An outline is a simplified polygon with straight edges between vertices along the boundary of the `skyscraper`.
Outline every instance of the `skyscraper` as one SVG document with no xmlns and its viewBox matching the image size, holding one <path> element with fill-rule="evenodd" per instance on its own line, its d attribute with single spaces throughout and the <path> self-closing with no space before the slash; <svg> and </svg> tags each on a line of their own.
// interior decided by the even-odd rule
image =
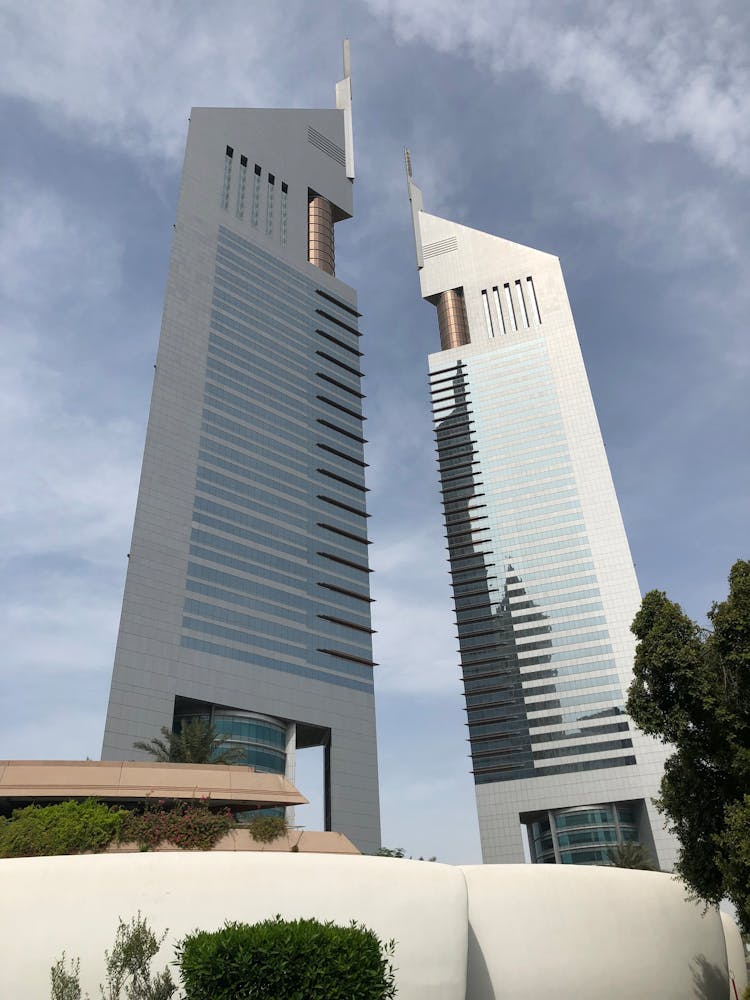
<svg viewBox="0 0 750 1000">
<path fill-rule="evenodd" d="M 592 863 L 608 860 L 608 849 L 627 840 L 643 843 L 665 869 L 673 864 L 673 846 L 653 805 L 666 753 L 662 745 L 638 732 L 623 710 L 631 674 L 635 644 L 629 628 L 641 598 L 557 257 L 424 213 L 407 152 L 407 171 L 422 296 L 436 306 L 442 350 L 429 356 L 429 377 L 483 858 L 487 862 L 516 862 L 524 860 L 522 829 L 525 825 L 533 862 Z"/>
<path fill-rule="evenodd" d="M 334 226 L 352 215 L 353 159 L 350 78 L 346 45 L 344 78 L 336 87 L 336 110 L 193 109 L 189 127 L 143 463 L 103 747 L 104 759 L 133 759 L 133 744 L 195 716 L 210 718 L 224 738 L 243 748 L 248 764 L 293 777 L 296 751 L 323 746 L 326 827 L 347 834 L 365 851 L 379 846 L 379 812 L 374 707 L 360 344 L 355 291 L 335 276 Z"/>
</svg>

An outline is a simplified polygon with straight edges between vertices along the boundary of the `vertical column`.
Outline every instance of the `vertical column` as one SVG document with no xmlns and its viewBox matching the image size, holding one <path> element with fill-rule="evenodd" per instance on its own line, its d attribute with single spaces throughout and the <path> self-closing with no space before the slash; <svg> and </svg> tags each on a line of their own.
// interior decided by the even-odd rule
<svg viewBox="0 0 750 1000">
<path fill-rule="evenodd" d="M 295 722 L 287 722 L 286 730 L 285 763 L 285 778 L 295 785 L 296 759 L 296 731 L 297 727 Z M 295 823 L 295 806 L 286 806 L 286 815 L 287 823 L 292 827 Z"/>
<path fill-rule="evenodd" d="M 468 323 L 462 288 L 448 289 L 441 293 L 437 300 L 437 311 L 442 351 L 470 343 Z"/>
<path fill-rule="evenodd" d="M 308 203 L 308 261 L 330 275 L 335 275 L 334 228 L 332 206 L 328 200 L 310 191 Z"/>
</svg>

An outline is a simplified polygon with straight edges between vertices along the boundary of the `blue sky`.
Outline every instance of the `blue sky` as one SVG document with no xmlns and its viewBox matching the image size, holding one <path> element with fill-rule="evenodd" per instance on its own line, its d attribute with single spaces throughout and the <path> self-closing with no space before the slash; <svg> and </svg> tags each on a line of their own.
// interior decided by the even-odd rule
<svg viewBox="0 0 750 1000">
<path fill-rule="evenodd" d="M 0 502 L 0 757 L 98 757 L 126 566 L 187 121 L 191 106 L 332 106 L 343 36 L 351 37 L 357 170 L 356 219 L 337 227 L 337 273 L 358 288 L 364 318 L 374 580 L 383 842 L 456 863 L 480 860 L 427 396 L 426 354 L 438 346 L 434 311 L 419 296 L 401 155 L 408 144 L 428 211 L 560 256 L 642 591 L 663 588 L 696 618 L 725 593 L 729 565 L 748 552 L 750 417 L 750 211 L 750 8 L 743 0 L 623 2 L 395 0 L 271 4 L 68 0 L 64 5 L 0 0 L 0 325 L 0 450 L 5 477 Z"/>
</svg>

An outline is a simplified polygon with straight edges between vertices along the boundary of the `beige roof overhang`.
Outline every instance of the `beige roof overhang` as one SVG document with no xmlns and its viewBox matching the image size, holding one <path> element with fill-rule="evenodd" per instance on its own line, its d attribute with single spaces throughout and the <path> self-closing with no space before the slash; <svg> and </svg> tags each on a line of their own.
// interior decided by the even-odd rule
<svg viewBox="0 0 750 1000">
<path fill-rule="evenodd" d="M 258 772 L 246 766 L 144 762 L 76 761 L 32 761 L 2 760 L 0 764 L 0 805 L 17 801 L 49 802 L 90 797 L 106 801 L 135 801 L 148 799 L 181 800 L 207 799 L 212 805 L 226 805 L 243 808 L 307 804 L 308 800 L 284 776 Z"/>
</svg>

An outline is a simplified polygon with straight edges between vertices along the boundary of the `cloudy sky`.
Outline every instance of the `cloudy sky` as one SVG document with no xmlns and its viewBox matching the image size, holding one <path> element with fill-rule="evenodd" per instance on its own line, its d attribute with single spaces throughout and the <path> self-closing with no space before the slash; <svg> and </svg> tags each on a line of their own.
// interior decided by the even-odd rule
<svg viewBox="0 0 750 1000">
<path fill-rule="evenodd" d="M 419 298 L 401 157 L 408 144 L 427 211 L 560 255 L 641 586 L 664 589 L 696 618 L 725 593 L 729 564 L 748 553 L 750 418 L 750 197 L 750 8 L 745 0 L 576 0 L 380 0 L 253 2 L 0 0 L 0 462 L 5 474 L 0 499 L 0 757 L 98 757 L 129 545 L 187 122 L 191 106 L 331 106 L 340 68 L 340 38 L 351 37 L 357 162 L 356 219 L 337 228 L 338 275 L 358 288 L 364 318 L 371 497 L 383 842 L 452 862 L 478 861 L 479 853 L 426 387 L 426 354 L 438 345 L 434 311 Z"/>
</svg>

